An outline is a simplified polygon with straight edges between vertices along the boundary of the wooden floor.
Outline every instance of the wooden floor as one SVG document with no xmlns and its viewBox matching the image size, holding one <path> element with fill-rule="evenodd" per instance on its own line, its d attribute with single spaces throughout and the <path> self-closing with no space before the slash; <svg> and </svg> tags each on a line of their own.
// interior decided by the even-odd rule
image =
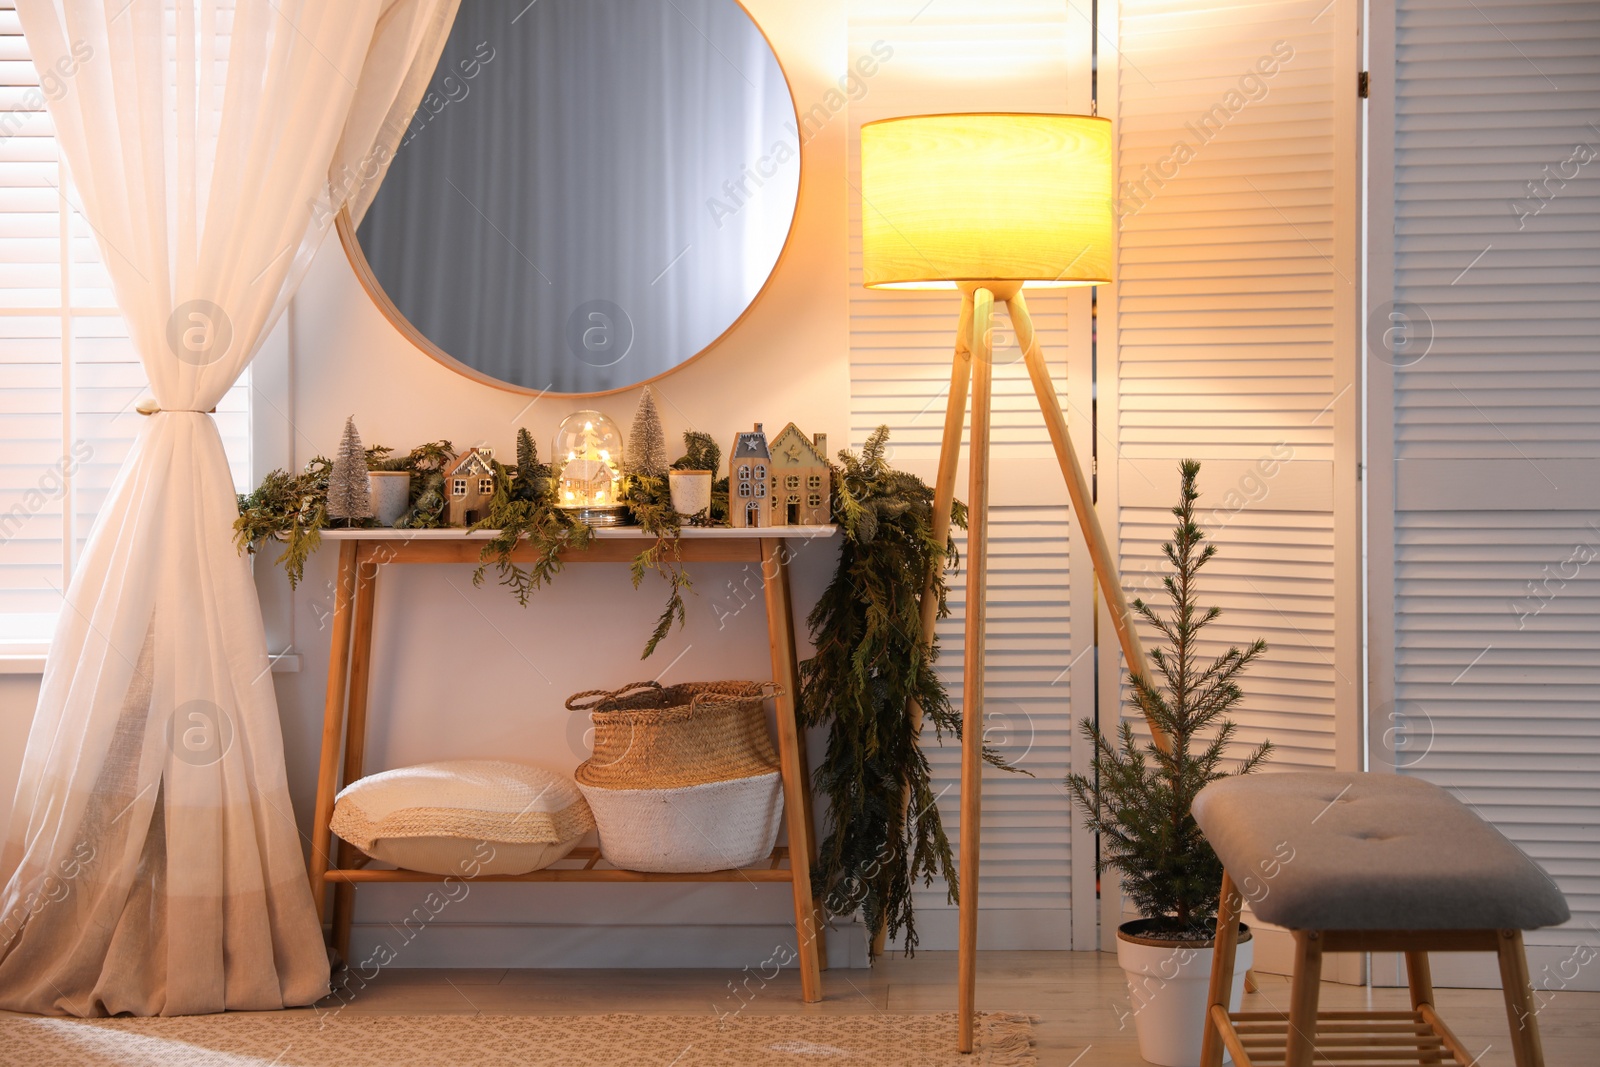
<svg viewBox="0 0 1600 1067">
<path fill-rule="evenodd" d="M 843 1013 L 945 1011 L 954 1009 L 955 954 L 925 951 L 912 960 L 889 958 L 870 970 L 833 970 L 824 973 L 825 1001 L 812 1006 L 800 1003 L 798 973 L 788 969 L 764 985 L 756 974 L 723 970 L 385 970 L 369 984 L 354 982 L 318 1010 L 372 1013 L 567 1014 L 627 1012 L 684 1014 L 698 1012 L 820 1012 Z M 1110 954 L 1055 952 L 985 952 L 979 960 L 979 1008 L 1022 1011 L 1038 1015 L 1039 1063 L 1045 1067 L 1121 1067 L 1141 1064 L 1122 975 Z M 1600 993 L 1561 992 L 1548 1000 L 1539 1017 L 1548 1067 L 1593 1067 L 1600 1062 Z M 1512 1067 L 1505 1012 L 1497 990 L 1438 990 L 1440 1013 L 1479 1058 L 1475 1067 Z M 1373 990 L 1325 983 L 1322 1000 L 1325 1008 L 1408 1008 L 1404 989 Z M 1246 997 L 1245 1010 L 1287 1009 L 1287 979 L 1262 974 L 1259 994 Z"/>
</svg>

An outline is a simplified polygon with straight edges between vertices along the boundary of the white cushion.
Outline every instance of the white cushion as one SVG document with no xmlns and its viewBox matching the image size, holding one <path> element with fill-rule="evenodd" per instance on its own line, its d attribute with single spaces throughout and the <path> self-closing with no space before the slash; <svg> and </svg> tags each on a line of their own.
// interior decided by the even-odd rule
<svg viewBox="0 0 1600 1067">
<path fill-rule="evenodd" d="M 566 855 L 595 824 L 591 812 L 570 777 L 533 766 L 503 761 L 454 759 L 385 771 L 359 780 L 339 792 L 330 826 L 335 834 L 373 858 L 410 870 L 469 877 L 487 874 L 519 874 L 543 868 Z"/>
</svg>

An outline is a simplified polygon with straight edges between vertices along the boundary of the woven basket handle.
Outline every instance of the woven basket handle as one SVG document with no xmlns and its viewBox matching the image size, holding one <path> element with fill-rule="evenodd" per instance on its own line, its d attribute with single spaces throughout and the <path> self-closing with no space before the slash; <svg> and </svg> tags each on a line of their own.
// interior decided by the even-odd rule
<svg viewBox="0 0 1600 1067">
<path fill-rule="evenodd" d="M 565 701 L 565 706 L 568 710 L 575 711 L 591 709 L 609 700 L 620 698 L 642 690 L 654 690 L 659 691 L 664 688 L 658 683 L 651 680 L 630 684 L 613 691 L 599 690 L 584 691 L 573 695 Z"/>
<path fill-rule="evenodd" d="M 702 700 L 716 702 L 725 701 L 729 699 L 727 694 L 697 692 L 691 698 L 690 704 L 691 712 Z M 783 687 L 774 682 L 768 681 L 760 683 L 761 695 L 762 700 L 784 695 L 785 691 Z"/>
</svg>

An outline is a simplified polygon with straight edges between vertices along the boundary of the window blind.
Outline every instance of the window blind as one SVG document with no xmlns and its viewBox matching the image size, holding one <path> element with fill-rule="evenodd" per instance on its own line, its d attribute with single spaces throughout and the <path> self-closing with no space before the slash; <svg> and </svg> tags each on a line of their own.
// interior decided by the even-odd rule
<svg viewBox="0 0 1600 1067">
<path fill-rule="evenodd" d="M 74 198 L 47 110 L 48 95 L 72 92 L 70 77 L 42 78 L 33 66 L 12 0 L 0 0 L 0 443 L 0 644 L 19 652 L 42 651 L 48 640 L 75 560 L 143 418 L 133 409 L 149 387 L 121 318 L 90 227 L 72 205 Z M 239 487 L 249 483 L 249 388 L 247 375 L 224 397 L 215 416 Z"/>
</svg>

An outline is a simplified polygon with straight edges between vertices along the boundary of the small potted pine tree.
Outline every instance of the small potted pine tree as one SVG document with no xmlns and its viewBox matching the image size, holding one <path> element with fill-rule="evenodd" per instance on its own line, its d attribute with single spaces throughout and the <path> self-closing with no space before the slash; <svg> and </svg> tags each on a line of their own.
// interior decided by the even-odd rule
<svg viewBox="0 0 1600 1067">
<path fill-rule="evenodd" d="M 1266 740 L 1230 771 L 1223 764 L 1237 726 L 1225 716 L 1243 699 L 1237 677 L 1267 649 L 1262 640 L 1208 657 L 1199 635 L 1222 611 L 1197 606 L 1196 577 L 1216 551 L 1195 521 L 1199 462 L 1182 461 L 1181 493 L 1172 540 L 1161 547 L 1173 570 L 1162 582 L 1172 610 L 1164 614 L 1137 598 L 1132 609 L 1164 638 L 1167 646 L 1150 651 L 1156 678 L 1133 677 L 1130 705 L 1170 741 L 1169 752 L 1140 737 L 1129 719 L 1123 718 L 1114 740 L 1087 718 L 1081 726 L 1094 751 L 1093 775 L 1069 774 L 1066 783 L 1086 822 L 1101 837 L 1097 872 L 1118 871 L 1125 893 L 1142 917 L 1118 928 L 1118 958 L 1127 976 L 1141 1055 L 1150 1062 L 1172 1067 L 1198 1066 L 1222 873 L 1221 863 L 1194 820 L 1190 806 L 1201 789 L 1214 780 L 1255 770 L 1273 750 Z M 1231 1008 L 1236 1011 L 1252 949 L 1247 930 L 1240 935 Z"/>
</svg>

